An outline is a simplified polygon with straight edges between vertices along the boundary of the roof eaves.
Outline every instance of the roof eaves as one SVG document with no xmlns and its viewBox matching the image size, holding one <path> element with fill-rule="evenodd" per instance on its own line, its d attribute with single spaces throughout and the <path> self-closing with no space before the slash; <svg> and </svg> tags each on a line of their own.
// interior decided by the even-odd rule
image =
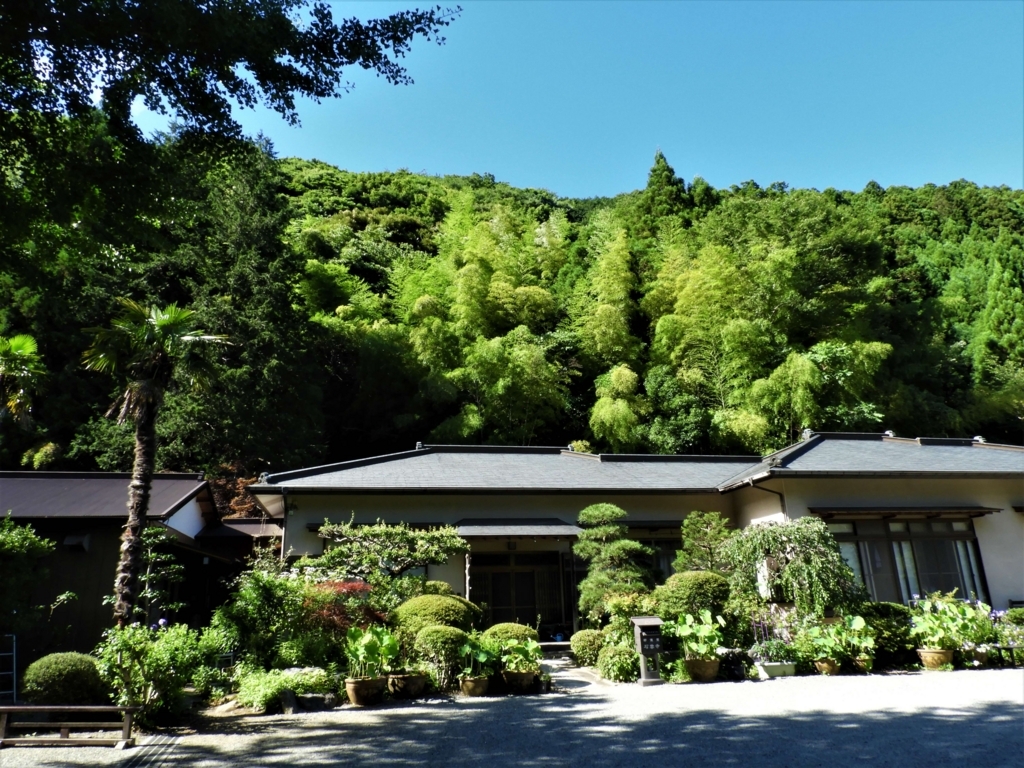
<svg viewBox="0 0 1024 768">
<path fill-rule="evenodd" d="M 712 455 L 708 454 L 694 455 L 648 454 L 598 454 L 600 461 L 609 463 L 622 462 L 680 463 L 755 463 L 760 461 L 762 457 L 756 456 L 728 455 Z"/>
<path fill-rule="evenodd" d="M 411 450 L 388 454 L 305 468 L 266 475 L 261 477 L 259 485 L 250 486 L 250 492 L 266 487 L 264 483 L 277 484 L 282 480 L 291 479 L 297 479 L 337 471 L 387 462 L 435 452 L 436 448 L 432 446 L 425 446 Z"/>
<path fill-rule="evenodd" d="M 204 480 L 173 504 L 167 509 L 152 516 L 159 518 L 168 518 L 178 511 L 189 501 L 196 497 L 205 490 L 209 491 L 209 482 Z"/>
</svg>

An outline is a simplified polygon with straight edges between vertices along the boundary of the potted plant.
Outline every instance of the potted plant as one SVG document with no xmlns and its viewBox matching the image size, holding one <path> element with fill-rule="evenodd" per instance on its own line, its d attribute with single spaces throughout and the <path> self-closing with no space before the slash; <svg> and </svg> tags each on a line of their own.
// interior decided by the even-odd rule
<svg viewBox="0 0 1024 768">
<path fill-rule="evenodd" d="M 483 696 L 487 693 L 489 682 L 497 657 L 489 648 L 482 644 L 475 638 L 471 637 L 469 641 L 463 645 L 460 651 L 464 664 L 460 678 L 460 686 L 462 693 L 468 696 Z"/>
<path fill-rule="evenodd" d="M 385 670 L 385 660 L 393 660 L 398 655 L 398 644 L 394 636 L 383 627 L 375 626 L 364 629 L 354 626 L 349 628 L 346 636 L 345 653 L 348 664 L 348 676 L 345 681 L 349 701 L 357 706 L 366 706 L 378 703 L 382 700 L 387 681 L 382 674 Z"/>
<path fill-rule="evenodd" d="M 867 624 L 864 618 L 860 616 L 848 616 L 842 618 L 843 635 L 846 642 L 849 654 L 852 658 L 854 665 L 862 672 L 869 673 L 873 670 L 875 640 L 873 631 Z"/>
<path fill-rule="evenodd" d="M 688 613 L 681 621 L 672 623 L 670 632 L 680 639 L 684 654 L 684 664 L 691 678 L 698 682 L 712 682 L 717 676 L 720 664 L 718 649 L 723 641 L 720 628 L 725 626 L 725 620 L 719 615 L 713 619 L 710 611 L 706 609 L 700 611 L 699 621 Z M 665 632 L 664 625 L 661 631 Z"/>
<path fill-rule="evenodd" d="M 430 678 L 428 673 L 421 661 L 414 664 L 397 667 L 393 670 L 389 670 L 387 677 L 387 688 L 392 697 L 402 699 L 411 699 L 420 696 L 425 690 Z"/>
<path fill-rule="evenodd" d="M 515 640 L 509 640 L 503 643 L 500 657 L 503 667 L 502 676 L 509 689 L 514 693 L 527 693 L 533 685 L 534 679 L 541 673 L 539 662 L 543 654 L 541 647 L 538 642 L 528 639 L 523 641 Z"/>
<path fill-rule="evenodd" d="M 970 623 L 970 607 L 956 600 L 953 591 L 944 595 L 939 592 L 933 593 L 918 601 L 912 621 L 914 625 L 910 633 L 917 638 L 919 643 L 917 653 L 926 670 L 938 670 L 952 663 L 954 651 L 960 648 Z"/>
<path fill-rule="evenodd" d="M 821 674 L 832 675 L 839 674 L 842 660 L 848 656 L 844 633 L 845 627 L 840 624 L 823 624 L 809 627 L 805 633 L 807 638 L 810 642 L 815 667 Z"/>
<path fill-rule="evenodd" d="M 754 660 L 760 679 L 768 679 L 796 675 L 797 650 L 781 640 L 775 639 L 769 639 L 756 644 L 750 648 L 749 654 Z"/>
</svg>

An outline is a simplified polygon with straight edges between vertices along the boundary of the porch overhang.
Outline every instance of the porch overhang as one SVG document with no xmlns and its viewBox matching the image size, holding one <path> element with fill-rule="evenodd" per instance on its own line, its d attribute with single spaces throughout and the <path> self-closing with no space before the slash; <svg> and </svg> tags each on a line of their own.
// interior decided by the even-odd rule
<svg viewBox="0 0 1024 768">
<path fill-rule="evenodd" d="M 975 518 L 990 514 L 999 513 L 1002 509 L 977 506 L 922 507 L 866 506 L 864 507 L 809 507 L 808 512 L 823 519 L 845 518 L 868 519 L 922 519 Z"/>
<path fill-rule="evenodd" d="M 579 527 L 557 518 L 472 518 L 458 521 L 456 525 L 459 535 L 465 538 L 574 538 L 582 531 Z"/>
</svg>

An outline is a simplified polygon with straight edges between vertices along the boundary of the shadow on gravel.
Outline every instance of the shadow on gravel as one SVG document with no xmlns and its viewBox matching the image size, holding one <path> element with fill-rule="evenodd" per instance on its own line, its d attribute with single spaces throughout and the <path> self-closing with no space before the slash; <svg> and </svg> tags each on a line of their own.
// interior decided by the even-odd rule
<svg viewBox="0 0 1024 768">
<path fill-rule="evenodd" d="M 341 709 L 323 716 L 265 720 L 249 717 L 219 718 L 201 723 L 198 735 L 150 755 L 126 753 L 120 768 L 223 768 L 238 766 L 441 766 L 482 765 L 491 768 L 510 766 L 752 766 L 759 768 L 790 766 L 966 766 L 1019 768 L 1024 750 L 1024 713 L 1019 703 L 997 703 L 979 707 L 908 714 L 883 711 L 871 714 L 841 715 L 825 712 L 746 717 L 715 710 L 640 715 L 622 711 L 612 716 L 604 696 L 561 693 L 544 696 L 452 700 L 440 697 L 415 703 L 393 703 L 369 710 Z M 37 766 L 67 765 L 39 753 Z M 899 706 L 896 701 L 879 701 L 880 708 Z M 94 764 L 85 753 L 75 765 Z"/>
<path fill-rule="evenodd" d="M 478 700 L 471 705 L 437 702 L 428 706 L 401 706 L 378 711 L 379 716 L 348 722 L 343 711 L 328 720 L 277 723 L 272 732 L 238 728 L 251 736 L 243 753 L 218 746 L 180 745 L 161 766 L 232 766 L 258 764 L 262 766 L 401 765 L 440 766 L 482 764 L 492 768 L 503 766 L 635 766 L 724 765 L 749 766 L 844 765 L 943 766 L 1019 766 L 1024 749 L 1024 718 L 1019 705 L 998 704 L 976 709 L 915 714 L 837 715 L 829 713 L 806 713 L 796 716 L 743 718 L 716 711 L 658 714 L 634 720 L 610 718 L 594 698 L 569 695 Z"/>
</svg>

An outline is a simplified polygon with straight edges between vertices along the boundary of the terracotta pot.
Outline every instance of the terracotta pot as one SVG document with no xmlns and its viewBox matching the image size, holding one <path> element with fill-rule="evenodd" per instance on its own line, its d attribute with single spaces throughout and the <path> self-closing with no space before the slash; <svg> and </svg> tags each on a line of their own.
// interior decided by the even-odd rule
<svg viewBox="0 0 1024 768">
<path fill-rule="evenodd" d="M 528 693 L 533 686 L 537 673 L 533 671 L 525 672 L 513 672 L 506 670 L 502 672 L 502 676 L 508 687 L 512 693 Z"/>
<path fill-rule="evenodd" d="M 835 675 L 839 673 L 840 669 L 840 663 L 835 660 L 827 658 L 815 660 L 814 664 L 819 673 L 826 675 Z"/>
<path fill-rule="evenodd" d="M 488 690 L 489 684 L 489 677 L 462 677 L 460 683 L 461 690 L 464 695 L 474 697 L 485 696 Z"/>
<path fill-rule="evenodd" d="M 720 659 L 705 660 L 691 659 L 686 659 L 684 663 L 691 679 L 697 682 L 711 682 L 715 680 L 719 671 Z"/>
<path fill-rule="evenodd" d="M 356 706 L 368 706 L 381 703 L 387 683 L 386 677 L 375 677 L 373 678 L 347 678 L 345 682 L 349 701 Z"/>
<path fill-rule="evenodd" d="M 870 673 L 873 668 L 873 657 L 867 656 L 854 658 L 854 664 L 859 671 L 866 673 Z"/>
<path fill-rule="evenodd" d="M 954 651 L 950 650 L 919 648 L 917 653 L 922 663 L 926 670 L 940 670 L 942 666 L 952 663 Z"/>
<path fill-rule="evenodd" d="M 394 698 L 407 699 L 412 699 L 422 694 L 425 689 L 429 679 L 427 675 L 421 674 L 403 674 L 399 675 L 389 675 L 387 679 L 387 689 Z"/>
</svg>

